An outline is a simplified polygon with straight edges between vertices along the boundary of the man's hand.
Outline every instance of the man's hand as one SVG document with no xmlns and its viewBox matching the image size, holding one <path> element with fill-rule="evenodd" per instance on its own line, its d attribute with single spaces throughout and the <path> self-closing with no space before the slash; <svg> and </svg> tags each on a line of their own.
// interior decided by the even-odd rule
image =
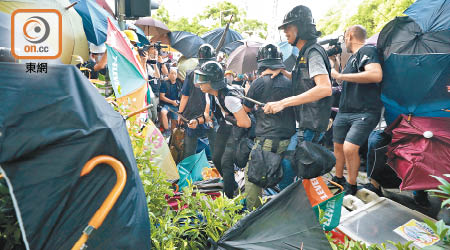
<svg viewBox="0 0 450 250">
<path fill-rule="evenodd" d="M 172 100 L 172 105 L 176 107 L 180 106 L 179 105 L 179 103 L 178 102 L 174 100 L 173 102 Z"/>
<path fill-rule="evenodd" d="M 329 59 L 331 66 L 331 68 L 334 68 L 336 64 L 336 55 L 332 55 L 334 56 L 330 56 Z"/>
<path fill-rule="evenodd" d="M 180 125 L 184 124 L 184 122 L 179 115 L 177 118 L 177 123 Z"/>
<path fill-rule="evenodd" d="M 337 80 L 341 80 L 341 75 L 343 74 L 338 73 L 333 67 L 331 70 L 331 77 Z"/>
<path fill-rule="evenodd" d="M 162 64 L 164 62 L 162 56 L 158 56 L 157 59 L 158 62 Z"/>
<path fill-rule="evenodd" d="M 265 115 L 266 114 L 273 114 L 277 113 L 281 111 L 285 108 L 283 104 L 279 101 L 275 102 L 270 102 L 266 103 L 264 107 L 263 107 Z"/>
<path fill-rule="evenodd" d="M 278 69 L 274 70 L 268 68 L 261 73 L 261 77 L 267 75 L 271 75 L 272 80 L 274 78 L 279 74 L 280 74 L 280 73 L 282 69 Z"/>
<path fill-rule="evenodd" d="M 195 119 L 192 120 L 191 119 L 188 125 L 189 128 L 193 129 L 197 128 L 198 124 L 198 121 Z"/>
</svg>

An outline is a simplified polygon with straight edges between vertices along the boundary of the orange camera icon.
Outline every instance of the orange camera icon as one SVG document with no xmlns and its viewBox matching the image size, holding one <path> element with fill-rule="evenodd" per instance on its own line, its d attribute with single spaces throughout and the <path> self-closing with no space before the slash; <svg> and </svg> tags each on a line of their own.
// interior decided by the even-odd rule
<svg viewBox="0 0 450 250">
<path fill-rule="evenodd" d="M 55 59 L 60 57 L 62 52 L 62 15 L 57 9 L 17 9 L 11 15 L 11 47 L 12 55 L 17 59 Z"/>
</svg>

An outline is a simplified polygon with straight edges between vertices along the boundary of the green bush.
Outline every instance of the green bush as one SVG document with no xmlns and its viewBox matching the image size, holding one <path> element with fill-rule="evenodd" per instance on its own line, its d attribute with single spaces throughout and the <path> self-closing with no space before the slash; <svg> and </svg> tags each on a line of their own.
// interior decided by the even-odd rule
<svg viewBox="0 0 450 250">
<path fill-rule="evenodd" d="M 229 199 L 222 196 L 214 200 L 208 195 L 196 192 L 192 185 L 184 189 L 180 197 L 179 207 L 187 205 L 187 208 L 175 211 L 170 208 L 166 200 L 166 196 L 174 196 L 171 184 L 167 181 L 165 176 L 151 160 L 152 148 L 152 144 L 146 144 L 145 138 L 140 135 L 140 127 L 136 123 L 130 122 L 128 125 L 134 151 L 147 200 L 151 225 L 151 234 L 152 246 L 157 249 L 203 249 L 207 246 L 209 238 L 217 242 L 226 230 L 227 230 L 244 216 L 242 202 L 242 195 L 233 199 Z"/>
<path fill-rule="evenodd" d="M 25 247 L 21 236 L 21 232 L 19 226 L 15 213 L 11 197 L 10 198 L 9 190 L 3 177 L 0 180 L 0 249 L 7 250 L 18 250 L 25 249 Z"/>
</svg>

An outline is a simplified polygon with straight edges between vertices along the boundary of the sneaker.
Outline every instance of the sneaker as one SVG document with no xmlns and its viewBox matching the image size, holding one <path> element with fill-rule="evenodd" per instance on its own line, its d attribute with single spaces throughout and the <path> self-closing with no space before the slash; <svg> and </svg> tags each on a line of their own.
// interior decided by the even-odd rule
<svg viewBox="0 0 450 250">
<path fill-rule="evenodd" d="M 366 183 L 368 184 L 364 184 L 361 188 L 361 189 L 364 188 L 375 193 L 380 197 L 383 197 L 384 196 L 382 191 L 380 187 L 379 189 L 375 187 L 372 183 Z"/>
<path fill-rule="evenodd" d="M 332 181 L 342 186 L 343 187 L 345 187 L 346 182 L 346 178 L 345 177 L 341 177 L 333 176 L 331 180 Z M 334 184 L 330 183 L 328 183 L 328 187 L 331 188 L 335 188 L 336 186 Z"/>
<path fill-rule="evenodd" d="M 345 183 L 344 189 L 345 195 L 356 195 L 358 188 L 358 186 L 357 185 L 353 185 L 347 182 L 348 183 Z"/>
<path fill-rule="evenodd" d="M 414 202 L 418 205 L 422 207 L 429 207 L 430 205 L 430 204 L 427 193 L 425 191 L 421 190 L 419 191 L 414 191 L 413 194 Z"/>
</svg>

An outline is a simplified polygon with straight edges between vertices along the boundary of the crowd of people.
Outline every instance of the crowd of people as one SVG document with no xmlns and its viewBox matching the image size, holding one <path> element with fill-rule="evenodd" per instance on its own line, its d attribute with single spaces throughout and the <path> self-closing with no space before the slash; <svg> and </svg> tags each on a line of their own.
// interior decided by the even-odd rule
<svg viewBox="0 0 450 250">
<path fill-rule="evenodd" d="M 165 137 L 169 137 L 175 127 L 185 128 L 183 159 L 196 153 L 199 139 L 208 139 L 211 160 L 223 178 L 225 195 L 230 198 L 235 196 L 238 186 L 234 177 L 236 166 L 245 168 L 245 189 L 247 208 L 254 209 L 261 205 L 260 198 L 268 180 L 255 180 L 255 166 L 274 164 L 266 171 L 282 168 L 283 176 L 277 180 L 281 189 L 293 182 L 298 174 L 292 162 L 286 161 L 284 157 L 304 142 L 323 144 L 326 132 L 332 127 L 333 150 L 336 162 L 333 181 L 343 186 L 346 194 L 355 195 L 358 189 L 357 178 L 361 163 L 360 149 L 366 145 L 370 135 L 380 121 L 383 105 L 380 98 L 381 90 L 380 84 L 383 74 L 379 55 L 375 46 L 366 44 L 366 31 L 360 24 L 347 28 L 344 37 L 345 47 L 351 55 L 341 73 L 337 71 L 335 56 L 329 56 L 324 48 L 316 42 L 321 34 L 316 29 L 311 11 L 308 7 L 300 5 L 288 12 L 279 28 L 283 31 L 289 43 L 300 51 L 292 72 L 288 71 L 283 63 L 282 55 L 278 46 L 268 43 L 259 48 L 257 59 L 257 71 L 239 75 L 228 69 L 216 54 L 214 47 L 208 44 L 200 45 L 197 58 L 199 63 L 193 71 L 180 72 L 172 54 L 160 51 L 156 45 L 151 44 L 144 49 L 136 47 L 136 55 L 148 74 L 148 102 L 153 104 L 148 116 L 161 130 Z M 105 47 L 91 46 L 91 59 L 86 65 L 93 72 L 99 72 L 106 67 Z M 331 123 L 333 99 L 333 88 L 338 81 L 340 94 L 338 111 Z M 364 187 L 382 196 L 380 184 L 372 180 Z M 243 140 L 254 141 L 247 155 L 239 148 Z M 136 32 L 126 29 L 125 34 L 133 45 L 138 42 Z M 416 192 L 419 203 L 426 205 L 427 199 L 423 192 Z M 236 159 L 243 156 L 248 161 L 237 165 Z M 344 165 L 347 169 L 348 177 L 344 178 Z M 373 157 L 369 149 L 369 158 Z M 279 159 L 273 162 L 269 159 Z"/>
</svg>

